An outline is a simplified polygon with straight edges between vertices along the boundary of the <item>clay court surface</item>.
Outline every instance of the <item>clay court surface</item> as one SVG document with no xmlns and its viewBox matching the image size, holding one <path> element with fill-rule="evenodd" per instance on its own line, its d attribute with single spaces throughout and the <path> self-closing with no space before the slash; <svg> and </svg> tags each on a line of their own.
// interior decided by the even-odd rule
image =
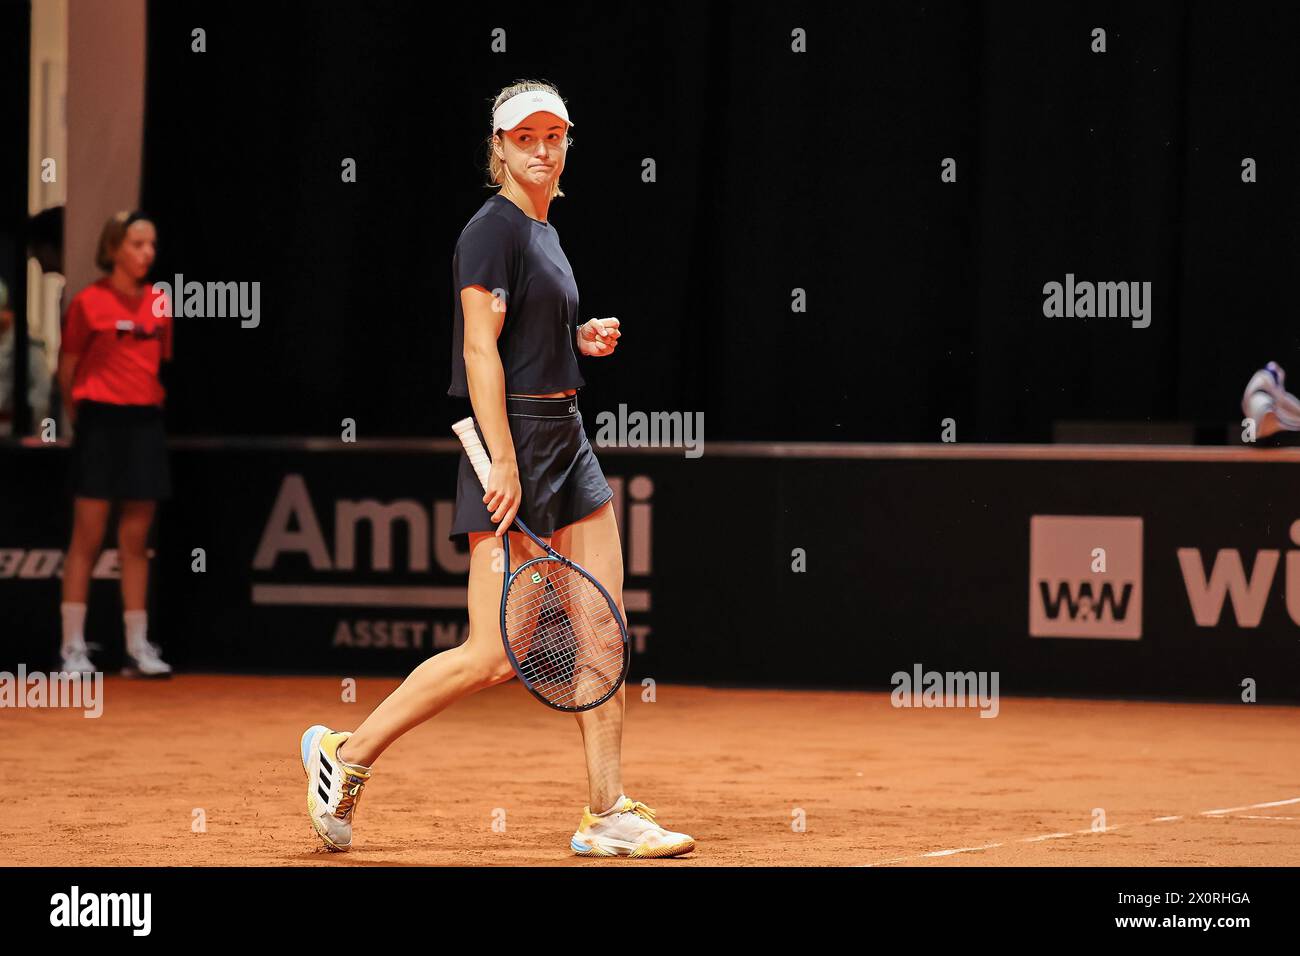
<svg viewBox="0 0 1300 956">
<path fill-rule="evenodd" d="M 202 675 L 153 684 L 108 677 L 101 719 L 85 719 L 78 710 L 0 710 L 9 798 L 0 821 L 0 865 L 571 865 L 575 866 L 812 865 L 1300 865 L 1300 709 L 1263 706 L 1003 698 L 996 719 L 965 709 L 894 709 L 885 693 L 776 692 L 659 685 L 655 703 L 641 702 L 639 685 L 630 687 L 624 753 L 626 791 L 656 809 L 663 824 L 694 834 L 699 846 L 688 858 L 644 862 L 581 860 L 566 847 L 587 799 L 580 739 L 574 717 L 548 711 L 513 681 L 468 698 L 404 737 L 381 758 L 360 804 L 354 852 L 334 855 L 320 848 L 305 814 L 305 782 L 297 754 L 299 735 L 312 722 L 351 729 L 398 680 L 359 679 L 356 703 L 341 703 L 338 679 Z M 1093 808 L 1104 808 L 1107 832 L 1093 832 Z M 192 832 L 195 808 L 205 811 L 206 833 Z M 505 810 L 505 833 L 492 829 L 495 809 Z M 796 809 L 805 814 L 806 832 L 792 829 Z"/>
</svg>

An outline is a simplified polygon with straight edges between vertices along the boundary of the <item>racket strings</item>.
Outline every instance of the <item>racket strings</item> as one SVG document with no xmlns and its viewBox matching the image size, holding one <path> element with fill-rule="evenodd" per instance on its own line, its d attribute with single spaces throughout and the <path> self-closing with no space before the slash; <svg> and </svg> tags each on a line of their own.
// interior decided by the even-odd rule
<svg viewBox="0 0 1300 956">
<path fill-rule="evenodd" d="M 580 706 L 601 699 L 621 677 L 626 649 L 622 630 L 604 594 L 583 574 L 556 560 L 532 564 L 526 573 L 515 577 L 507 596 L 506 619 L 507 642 L 520 666 L 520 674 L 549 701 L 561 706 Z"/>
<path fill-rule="evenodd" d="M 539 584 L 523 579 L 523 587 L 518 579 L 508 602 L 509 610 L 522 617 L 554 615 L 563 612 L 569 621 L 574 621 L 573 609 L 580 611 L 575 623 L 590 624 L 599 621 L 610 625 L 611 635 L 621 644 L 621 632 L 609 609 L 607 599 L 585 576 L 557 563 L 560 572 L 552 571 Z M 568 578 L 556 586 L 556 578 L 566 573 Z"/>
<path fill-rule="evenodd" d="M 608 648 L 621 652 L 622 634 L 603 594 L 580 575 L 570 573 L 571 577 L 581 578 L 579 582 L 567 581 L 556 587 L 553 574 L 542 584 L 533 584 L 523 590 L 530 592 L 527 599 L 508 602 L 507 621 L 508 633 L 528 640 L 532 654 L 546 654 L 557 660 L 565 657 L 575 659 L 579 651 Z"/>
<path fill-rule="evenodd" d="M 595 627 L 581 614 L 576 616 L 561 607 L 547 607 L 535 616 L 527 615 L 511 629 L 513 636 L 524 651 L 536 660 L 544 657 L 555 664 L 569 665 L 577 662 L 580 654 L 588 656 L 605 651 L 616 657 L 620 648 L 610 646 L 616 641 L 621 644 L 622 636 L 615 623 L 602 629 Z"/>
</svg>

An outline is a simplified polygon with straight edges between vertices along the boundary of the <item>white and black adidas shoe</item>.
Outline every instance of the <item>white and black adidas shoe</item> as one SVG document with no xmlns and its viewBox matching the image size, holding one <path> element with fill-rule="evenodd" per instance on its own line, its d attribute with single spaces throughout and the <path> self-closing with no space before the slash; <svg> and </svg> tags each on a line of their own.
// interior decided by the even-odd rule
<svg viewBox="0 0 1300 956">
<path fill-rule="evenodd" d="M 314 830 L 330 850 L 345 851 L 352 846 L 352 829 L 356 807 L 363 789 L 371 774 L 369 768 L 342 762 L 337 755 L 339 746 L 351 736 L 350 732 L 335 732 L 321 725 L 313 725 L 302 735 L 300 748 L 302 764 L 307 777 L 307 808 Z"/>
</svg>

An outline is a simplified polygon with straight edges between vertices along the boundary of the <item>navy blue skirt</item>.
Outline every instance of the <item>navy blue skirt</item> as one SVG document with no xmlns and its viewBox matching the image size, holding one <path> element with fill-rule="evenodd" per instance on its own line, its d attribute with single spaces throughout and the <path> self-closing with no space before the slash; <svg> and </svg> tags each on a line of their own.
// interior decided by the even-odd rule
<svg viewBox="0 0 1300 956">
<path fill-rule="evenodd" d="M 507 415 L 519 468 L 522 500 L 517 517 L 540 537 L 549 537 L 557 530 L 591 515 L 614 496 L 586 435 L 575 396 L 560 398 L 506 398 Z M 469 532 L 494 532 L 497 528 L 483 500 L 484 490 L 463 450 L 460 455 L 454 518 L 449 540 L 468 539 Z M 488 446 L 476 419 L 475 426 L 485 450 Z"/>
<path fill-rule="evenodd" d="M 77 405 L 68 487 L 74 497 L 115 500 L 161 500 L 171 497 L 171 481 L 166 449 L 162 410 L 160 406 L 121 405 L 82 400 Z"/>
</svg>

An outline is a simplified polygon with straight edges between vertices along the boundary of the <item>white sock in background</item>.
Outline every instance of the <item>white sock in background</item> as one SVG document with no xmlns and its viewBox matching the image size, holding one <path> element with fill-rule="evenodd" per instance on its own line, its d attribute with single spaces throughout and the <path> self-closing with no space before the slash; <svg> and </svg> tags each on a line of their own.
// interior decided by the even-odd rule
<svg viewBox="0 0 1300 956">
<path fill-rule="evenodd" d="M 133 657 L 139 657 L 146 645 L 147 623 L 147 611 L 143 610 L 125 611 L 123 616 L 125 628 L 127 653 Z"/>
<path fill-rule="evenodd" d="M 84 603 L 71 603 L 65 602 L 60 605 L 62 624 L 62 638 L 61 651 L 64 656 L 69 656 L 73 652 L 84 650 L 84 624 L 88 605 Z"/>
</svg>

